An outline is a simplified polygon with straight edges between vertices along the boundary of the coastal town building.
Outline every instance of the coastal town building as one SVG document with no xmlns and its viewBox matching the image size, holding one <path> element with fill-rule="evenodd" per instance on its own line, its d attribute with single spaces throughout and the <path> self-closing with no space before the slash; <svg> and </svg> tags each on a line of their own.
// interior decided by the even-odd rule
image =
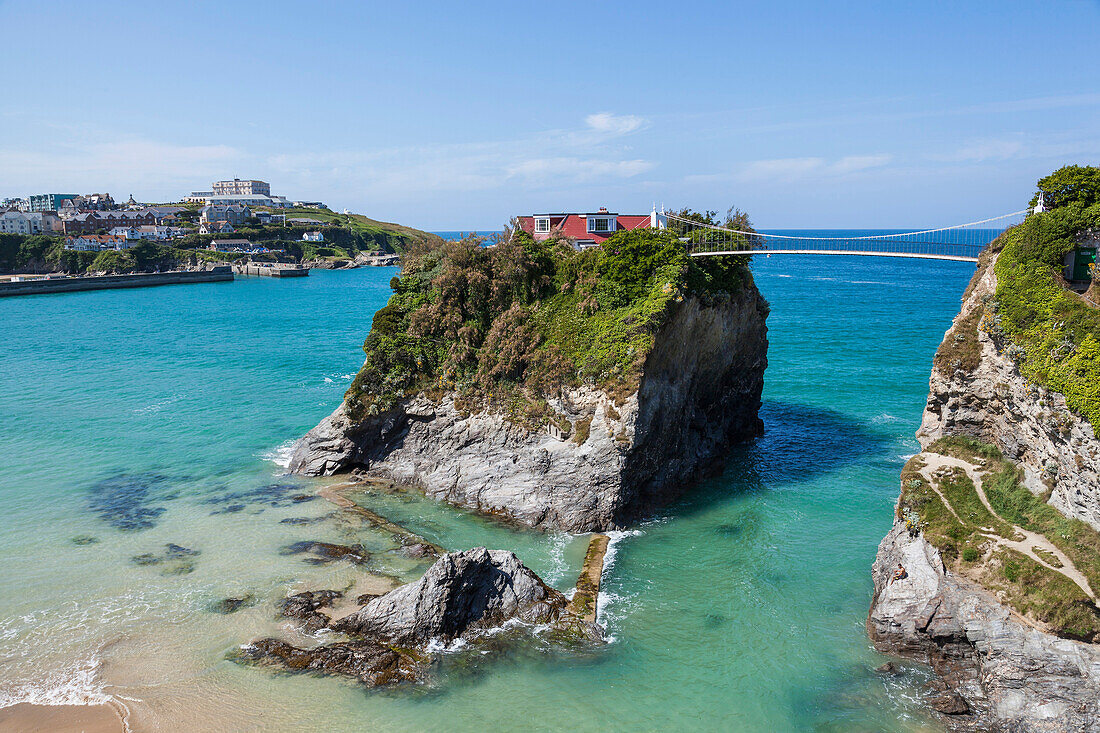
<svg viewBox="0 0 1100 733">
<path fill-rule="evenodd" d="M 251 252 L 265 249 L 261 245 L 257 245 L 246 239 L 216 239 L 211 242 L 208 249 L 212 251 L 227 252 Z"/>
<path fill-rule="evenodd" d="M 63 221 L 63 226 L 65 234 L 92 234 L 101 230 L 105 232 L 117 227 L 132 227 L 158 224 L 155 212 L 148 210 L 138 211 L 105 211 L 83 212 Z"/>
<path fill-rule="evenodd" d="M 55 211 L 59 209 L 65 200 L 78 198 L 79 194 L 68 194 L 49 193 L 45 194 L 38 194 L 29 196 L 29 208 L 31 212 L 36 212 Z"/>
<path fill-rule="evenodd" d="M 9 197 L 0 199 L 0 210 L 8 210 L 13 209 L 21 211 L 28 211 L 30 206 L 28 198 L 14 197 Z"/>
<path fill-rule="evenodd" d="M 183 201 L 187 203 L 206 203 L 206 201 L 214 195 L 213 191 L 193 191 L 189 195 L 184 197 Z"/>
<path fill-rule="evenodd" d="M 285 220 L 287 225 L 306 226 L 318 226 L 325 225 L 323 221 L 311 218 L 290 218 Z"/>
<path fill-rule="evenodd" d="M 59 217 L 52 212 L 26 212 L 14 210 L 9 210 L 0 215 L 0 233 L 29 235 L 38 234 L 49 234 L 62 231 L 63 226 Z"/>
<path fill-rule="evenodd" d="M 216 194 L 207 198 L 205 203 L 213 205 L 231 205 L 262 206 L 272 208 L 288 208 L 292 205 L 284 196 L 271 196 L 255 194 L 223 195 Z"/>
<path fill-rule="evenodd" d="M 115 250 L 120 251 L 134 246 L 137 242 L 129 241 L 124 237 L 111 234 L 103 235 L 87 234 L 83 235 L 66 237 L 63 249 L 77 251 L 94 251 Z"/>
<path fill-rule="evenodd" d="M 158 224 L 162 224 L 176 219 L 179 212 L 186 210 L 185 207 L 173 205 L 167 205 L 165 206 L 153 206 L 145 207 L 144 211 L 152 212 L 156 218 Z"/>
<path fill-rule="evenodd" d="M 303 241 L 316 242 L 323 242 L 324 238 L 322 232 L 318 231 L 310 231 L 303 234 L 302 237 Z"/>
<path fill-rule="evenodd" d="M 572 239 L 576 247 L 582 249 L 600 244 L 617 231 L 621 231 L 657 227 L 659 223 L 657 214 L 632 215 L 610 212 L 602 206 L 598 211 L 590 213 L 557 213 L 537 214 L 519 217 L 520 225 L 523 230 L 532 234 L 537 242 L 553 237 L 567 237 Z"/>
<path fill-rule="evenodd" d="M 200 212 L 200 221 L 207 223 L 223 221 L 228 222 L 233 225 L 242 225 L 251 215 L 251 211 L 247 206 L 232 204 L 230 205 L 209 205 L 204 207 Z"/>
<path fill-rule="evenodd" d="M 178 228 L 164 225 L 144 225 L 146 226 L 128 227 L 116 227 L 110 230 L 109 234 L 116 236 L 120 236 L 128 240 L 141 240 L 162 241 L 167 240 L 182 234 L 182 230 Z"/>
<path fill-rule="evenodd" d="M 219 221 L 206 222 L 200 223 L 199 234 L 219 234 L 232 233 L 236 230 L 230 222 L 223 220 Z"/>
<path fill-rule="evenodd" d="M 252 195 L 269 197 L 271 193 L 270 183 L 258 180 L 249 180 L 234 179 L 230 180 L 217 181 L 212 184 L 212 196 Z"/>
</svg>

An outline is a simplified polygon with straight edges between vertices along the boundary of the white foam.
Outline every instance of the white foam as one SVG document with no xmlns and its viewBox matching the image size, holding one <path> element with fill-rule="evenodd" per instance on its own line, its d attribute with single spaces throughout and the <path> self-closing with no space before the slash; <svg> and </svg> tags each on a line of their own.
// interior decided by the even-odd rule
<svg viewBox="0 0 1100 733">
<path fill-rule="evenodd" d="M 609 538 L 608 547 L 604 557 L 603 569 L 601 576 L 601 591 L 597 594 L 596 605 L 596 623 L 607 631 L 612 621 L 617 618 L 611 613 L 612 606 L 618 605 L 627 598 L 606 590 L 602 578 L 607 576 L 608 572 L 614 565 L 617 555 L 617 547 L 619 542 L 626 537 L 640 536 L 644 533 L 640 530 L 614 530 L 606 533 Z M 616 641 L 616 636 L 607 633 L 605 637 L 610 644 Z"/>
<path fill-rule="evenodd" d="M 564 578 L 569 569 L 565 559 L 565 548 L 575 539 L 574 535 L 562 532 L 552 536 L 548 555 L 552 563 L 551 569 L 546 572 L 545 579 L 551 585 L 555 584 Z"/>
<path fill-rule="evenodd" d="M 28 703 L 40 705 L 93 705 L 110 703 L 113 698 L 102 690 L 97 679 L 100 660 L 94 657 L 86 660 L 80 660 L 70 667 L 50 673 L 36 679 L 5 683 L 4 688 L 0 690 L 0 708 L 22 703 Z"/>
<path fill-rule="evenodd" d="M 272 450 L 263 453 L 260 457 L 273 463 L 283 469 L 288 468 L 294 446 L 296 441 L 292 439 L 283 443 Z"/>
</svg>

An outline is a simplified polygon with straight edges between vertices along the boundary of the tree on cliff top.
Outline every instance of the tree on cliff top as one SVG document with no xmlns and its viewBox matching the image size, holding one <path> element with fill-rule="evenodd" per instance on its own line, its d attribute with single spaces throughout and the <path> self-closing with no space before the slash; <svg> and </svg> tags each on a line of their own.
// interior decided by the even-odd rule
<svg viewBox="0 0 1100 733">
<path fill-rule="evenodd" d="M 1071 165 L 1064 167 L 1040 179 L 1036 187 L 1045 194 L 1045 203 L 1050 208 L 1060 208 L 1077 202 L 1086 208 L 1100 203 L 1100 167 Z M 1030 207 L 1034 207 L 1038 201 L 1038 192 L 1031 198 Z"/>
</svg>

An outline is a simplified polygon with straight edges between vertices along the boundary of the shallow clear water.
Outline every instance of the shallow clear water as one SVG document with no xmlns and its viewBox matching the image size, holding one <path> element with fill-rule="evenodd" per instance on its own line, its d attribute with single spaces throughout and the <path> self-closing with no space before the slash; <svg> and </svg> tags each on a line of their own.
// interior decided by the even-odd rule
<svg viewBox="0 0 1100 733">
<path fill-rule="evenodd" d="M 882 679 L 872 670 L 884 660 L 871 650 L 863 626 L 870 595 L 869 569 L 877 543 L 889 526 L 901 463 L 913 451 L 932 356 L 974 267 L 958 263 L 864 258 L 778 257 L 755 260 L 757 283 L 772 305 L 763 439 L 733 451 L 726 471 L 615 544 L 600 615 L 616 642 L 594 656 L 520 652 L 487 665 L 446 667 L 435 687 L 370 693 L 333 679 L 278 676 L 227 661 L 225 655 L 253 637 L 293 631 L 275 618 L 275 602 L 290 590 L 350 586 L 366 573 L 346 563 L 317 566 L 278 551 L 291 542 L 312 539 L 362 543 L 374 553 L 368 569 L 404 582 L 425 568 L 395 554 L 393 540 L 311 496 L 321 482 L 280 476 L 279 451 L 332 410 L 362 360 L 359 347 L 375 310 L 386 302 L 392 269 L 317 271 L 297 282 L 252 278 L 225 283 L 14 298 L 0 302 L 0 702 L 94 700 L 111 694 L 131 708 L 134 727 L 180 730 L 359 730 L 365 726 L 401 730 L 552 729 L 913 730 L 931 726 L 915 703 L 928 672 L 916 667 L 900 678 Z M 560 589 L 570 587 L 579 569 L 586 538 L 516 531 L 414 496 L 365 494 L 356 500 L 448 548 L 508 547 Z M 256 604 L 228 616 L 209 611 L 212 601 L 252 593 Z M 165 557 L 170 542 L 202 553 Z"/>
</svg>

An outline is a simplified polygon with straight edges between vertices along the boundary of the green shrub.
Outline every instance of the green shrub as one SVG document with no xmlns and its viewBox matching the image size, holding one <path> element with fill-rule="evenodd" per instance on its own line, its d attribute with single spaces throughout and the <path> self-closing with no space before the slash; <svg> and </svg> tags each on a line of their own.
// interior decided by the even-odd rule
<svg viewBox="0 0 1100 733">
<path fill-rule="evenodd" d="M 1071 176 L 1056 187 L 1057 207 L 1046 213 L 1029 215 L 1023 223 L 1007 231 L 997 242 L 1002 248 L 995 267 L 998 283 L 996 294 L 999 329 L 1018 347 L 1015 354 L 1021 373 L 1031 381 L 1063 394 L 1070 409 L 1090 422 L 1095 432 L 1100 430 L 1100 311 L 1063 287 L 1060 274 L 1064 254 L 1074 247 L 1083 231 L 1100 225 L 1100 205 L 1097 201 L 1095 181 L 1100 179 L 1100 169 L 1073 167 Z M 1051 175 L 1062 178 L 1063 170 Z"/>
<path fill-rule="evenodd" d="M 967 546 L 962 553 L 962 559 L 967 562 L 974 562 L 979 559 L 980 555 L 979 551 L 976 548 Z"/>
<path fill-rule="evenodd" d="M 695 262 L 671 232 L 646 229 L 615 233 L 601 247 L 578 251 L 565 241 L 536 241 L 524 231 L 509 232 L 489 248 L 477 237 L 437 246 L 415 245 L 406 252 L 401 276 L 390 281 L 394 292 L 388 304 L 375 315 L 372 331 L 364 344 L 367 360 L 348 392 L 349 405 L 365 413 L 387 409 L 402 397 L 418 390 L 455 389 L 466 403 L 496 403 L 507 412 L 540 421 L 546 411 L 544 398 L 562 386 L 587 381 L 616 391 L 632 389 L 670 308 L 689 293 L 710 301 L 730 296 L 752 281 L 745 262 L 734 258 L 714 258 L 717 262 Z"/>
</svg>

